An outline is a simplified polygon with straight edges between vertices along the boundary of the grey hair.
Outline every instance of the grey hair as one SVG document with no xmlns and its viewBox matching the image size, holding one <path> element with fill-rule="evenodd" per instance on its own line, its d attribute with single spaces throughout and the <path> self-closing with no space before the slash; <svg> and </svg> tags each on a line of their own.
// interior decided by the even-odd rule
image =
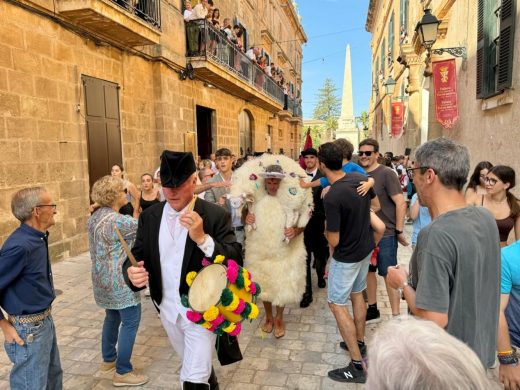
<svg viewBox="0 0 520 390">
<path fill-rule="evenodd" d="M 489 379 L 483 366 L 476 354 L 465 344 L 451 335 L 431 321 L 419 320 L 411 317 L 407 320 L 397 321 L 391 321 L 376 332 L 368 350 L 369 362 L 368 375 L 366 390 L 413 390 L 417 389 L 440 390 L 450 389 L 465 390 L 487 390 L 500 389 L 499 385 Z"/>
<path fill-rule="evenodd" d="M 415 151 L 416 167 L 428 167 L 433 169 L 441 182 L 445 187 L 461 191 L 466 183 L 470 168 L 470 161 L 468 149 L 464 146 L 446 138 L 438 138 L 422 145 Z"/>
<path fill-rule="evenodd" d="M 41 203 L 41 198 L 44 193 L 47 192 L 43 187 L 31 187 L 29 188 L 25 188 L 18 191 L 13 195 L 11 202 L 11 209 L 13 214 L 20 222 L 24 223 L 31 217 L 33 209 L 39 204 Z"/>
</svg>

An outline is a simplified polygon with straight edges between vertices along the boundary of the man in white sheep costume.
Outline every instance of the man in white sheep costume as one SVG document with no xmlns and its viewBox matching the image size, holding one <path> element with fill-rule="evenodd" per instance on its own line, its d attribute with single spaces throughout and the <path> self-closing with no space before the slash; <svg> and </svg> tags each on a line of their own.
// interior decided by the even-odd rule
<svg viewBox="0 0 520 390">
<path fill-rule="evenodd" d="M 306 252 L 303 240 L 303 230 L 309 220 L 313 207 L 312 190 L 302 189 L 299 184 L 300 178 L 307 177 L 303 169 L 294 161 L 282 155 L 264 155 L 242 165 L 233 175 L 230 197 L 248 199 L 254 198 L 254 203 L 248 202 L 249 209 L 245 222 L 249 225 L 246 229 L 245 254 L 245 265 L 259 284 L 262 291 L 260 297 L 263 301 L 266 312 L 265 322 L 262 326 L 263 331 L 269 333 L 275 330 L 274 335 L 278 338 L 284 335 L 283 311 L 285 305 L 300 302 L 305 289 L 306 265 Z M 276 306 L 276 317 L 273 317 L 272 305 Z"/>
</svg>

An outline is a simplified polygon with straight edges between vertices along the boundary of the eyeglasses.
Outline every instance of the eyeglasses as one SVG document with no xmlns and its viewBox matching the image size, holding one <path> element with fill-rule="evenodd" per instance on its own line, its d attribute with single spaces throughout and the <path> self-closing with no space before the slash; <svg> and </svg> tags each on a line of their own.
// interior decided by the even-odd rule
<svg viewBox="0 0 520 390">
<path fill-rule="evenodd" d="M 365 156 L 369 157 L 376 151 L 359 151 L 358 154 L 360 156 Z"/>
<path fill-rule="evenodd" d="M 36 205 L 35 207 L 39 208 L 44 207 L 52 207 L 55 211 L 57 207 L 57 205 L 56 204 L 44 204 L 40 205 Z"/>
<path fill-rule="evenodd" d="M 437 173 L 435 169 L 431 167 L 425 166 L 420 166 L 422 167 L 406 168 L 407 173 L 409 174 L 413 174 L 413 171 L 421 169 L 423 172 L 421 173 L 424 173 L 427 169 L 431 169 L 436 173 Z"/>
<path fill-rule="evenodd" d="M 499 181 L 496 179 L 494 179 L 489 177 L 485 177 L 484 179 L 484 183 L 493 186 Z"/>
</svg>

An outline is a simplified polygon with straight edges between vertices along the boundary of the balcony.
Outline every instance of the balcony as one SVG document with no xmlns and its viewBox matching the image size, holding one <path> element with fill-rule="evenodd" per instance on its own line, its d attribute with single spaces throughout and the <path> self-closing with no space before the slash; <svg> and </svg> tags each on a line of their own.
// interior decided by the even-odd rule
<svg viewBox="0 0 520 390">
<path fill-rule="evenodd" d="M 292 122 L 302 122 L 302 113 L 301 104 L 298 99 L 292 98 L 287 96 L 286 100 L 286 104 L 284 107 L 284 112 L 286 112 L 290 115 L 289 117 L 289 121 Z"/>
<path fill-rule="evenodd" d="M 196 77 L 233 95 L 273 112 L 280 112 L 284 106 L 284 90 L 254 62 L 249 58 L 231 42 L 227 39 L 226 35 L 215 28 L 204 20 L 195 20 L 186 23 L 186 41 L 188 50 L 187 56 L 195 72 Z"/>
<path fill-rule="evenodd" d="M 136 46 L 158 44 L 160 40 L 160 0 L 59 0 L 58 5 L 59 13 L 65 18 L 97 35 L 110 41 L 131 47 Z"/>
</svg>

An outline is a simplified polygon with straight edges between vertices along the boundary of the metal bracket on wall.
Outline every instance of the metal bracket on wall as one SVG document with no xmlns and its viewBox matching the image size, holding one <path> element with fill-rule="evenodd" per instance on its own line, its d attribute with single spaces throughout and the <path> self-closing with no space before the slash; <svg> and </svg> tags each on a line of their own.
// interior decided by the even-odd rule
<svg viewBox="0 0 520 390">
<path fill-rule="evenodd" d="M 451 47 L 449 48 L 443 48 L 433 49 L 432 48 L 431 53 L 437 55 L 441 55 L 445 53 L 447 53 L 455 57 L 459 57 L 463 59 L 463 60 L 467 60 L 467 52 L 466 47 Z"/>
</svg>

